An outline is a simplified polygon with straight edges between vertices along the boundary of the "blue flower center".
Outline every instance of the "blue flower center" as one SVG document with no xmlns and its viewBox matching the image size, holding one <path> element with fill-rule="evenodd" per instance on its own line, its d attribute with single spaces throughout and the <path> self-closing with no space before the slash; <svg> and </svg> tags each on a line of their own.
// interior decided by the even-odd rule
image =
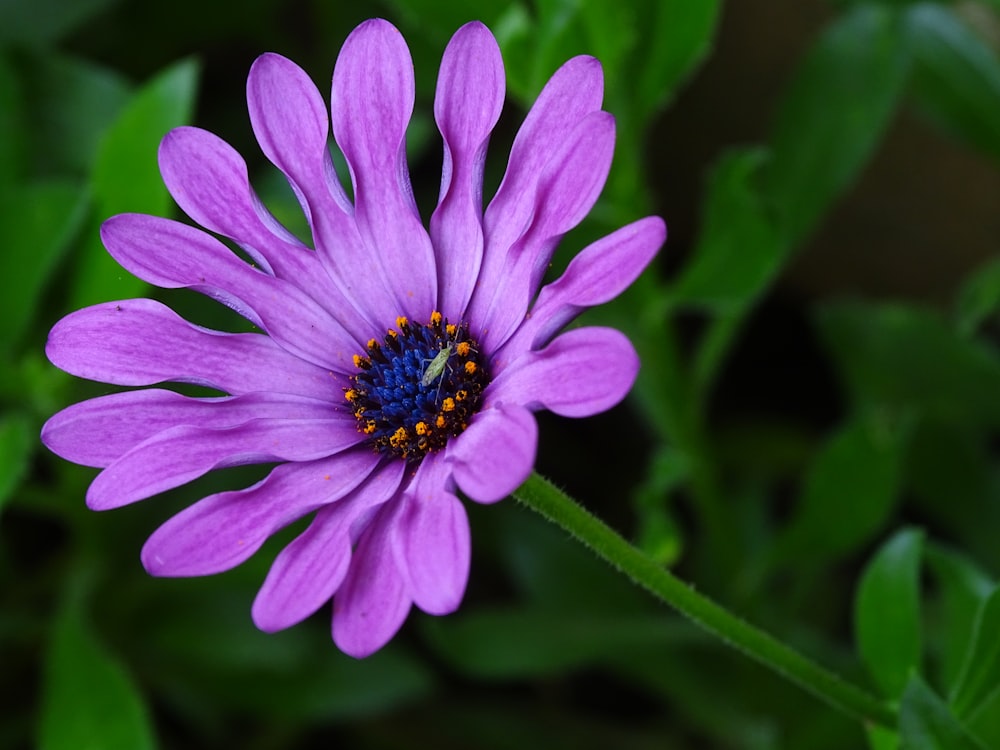
<svg viewBox="0 0 1000 750">
<path fill-rule="evenodd" d="M 428 453 L 442 448 L 449 438 L 462 432 L 478 408 L 482 393 L 491 378 L 476 341 L 470 335 L 467 323 L 448 324 L 439 312 L 433 312 L 427 324 L 412 323 L 402 316 L 396 320 L 397 329 L 389 329 L 382 343 L 373 338 L 368 342 L 366 355 L 355 355 L 354 362 L 359 371 L 351 377 L 352 385 L 345 389 L 345 396 L 357 420 L 359 429 L 376 451 L 393 455 L 412 462 L 419 461 Z"/>
</svg>

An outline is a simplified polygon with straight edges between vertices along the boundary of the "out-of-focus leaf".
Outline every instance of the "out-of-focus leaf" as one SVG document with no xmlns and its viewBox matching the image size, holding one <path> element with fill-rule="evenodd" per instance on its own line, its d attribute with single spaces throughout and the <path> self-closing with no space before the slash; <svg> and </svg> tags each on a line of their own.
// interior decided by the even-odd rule
<svg viewBox="0 0 1000 750">
<path fill-rule="evenodd" d="M 766 172 L 766 192 L 781 218 L 785 236 L 792 245 L 808 233 L 838 195 L 854 180 L 886 129 L 903 89 L 909 61 L 897 9 L 868 3 L 851 9 L 827 28 L 799 68 L 778 113 L 771 144 L 772 157 Z"/>
<path fill-rule="evenodd" d="M 683 544 L 682 534 L 668 508 L 670 493 L 688 477 L 690 468 L 688 460 L 672 446 L 662 443 L 650 459 L 648 474 L 633 496 L 639 530 L 638 535 L 638 546 L 661 565 L 669 566 L 675 563 L 681 555 Z"/>
<path fill-rule="evenodd" d="M 193 60 L 185 60 L 165 70 L 138 91 L 106 134 L 100 146 L 94 171 L 92 187 L 95 213 L 100 221 L 116 213 L 137 212 L 160 215 L 168 214 L 170 207 L 169 197 L 160 177 L 157 162 L 157 150 L 162 137 L 172 128 L 187 122 L 190 118 L 195 97 L 198 67 Z M 101 301 L 138 296 L 146 284 L 131 276 L 118 266 L 104 249 L 95 226 L 90 235 L 75 276 L 70 307 L 81 307 Z"/>
<path fill-rule="evenodd" d="M 974 740 L 937 694 L 917 675 L 912 675 L 902 696 L 900 707 L 900 733 L 904 750 L 987 750 L 984 746 Z"/>
<path fill-rule="evenodd" d="M 522 3 L 513 3 L 495 17 L 494 30 L 503 49 L 509 89 L 526 105 L 535 97 L 550 74 L 566 60 L 577 54 L 593 54 L 601 60 L 608 83 L 607 96 L 615 115 L 630 123 L 642 123 L 667 102 L 708 53 L 720 15 L 721 3 L 715 0 L 693 3 L 682 0 L 643 0 L 625 4 L 612 0 L 536 0 L 534 16 Z M 633 128 L 627 124 L 623 129 L 632 133 Z"/>
<path fill-rule="evenodd" d="M 919 665 L 921 650 L 921 635 L 919 577 L 924 535 L 920 531 L 908 529 L 899 532 L 883 545 L 865 568 L 858 588 L 855 605 L 855 632 L 859 653 L 882 692 L 888 697 L 898 697 L 906 686 L 911 674 Z"/>
<path fill-rule="evenodd" d="M 932 544 L 927 549 L 925 557 L 934 582 L 938 601 L 933 622 L 936 634 L 932 641 L 938 644 L 938 654 L 942 683 L 949 688 L 948 694 L 954 696 L 960 672 L 964 667 L 970 652 L 976 618 L 986 600 L 995 589 L 994 582 L 960 553 L 951 549 Z"/>
<path fill-rule="evenodd" d="M 101 138 L 121 111 L 129 97 L 129 86 L 119 74 L 83 60 L 46 54 L 31 57 L 25 68 L 25 91 L 33 129 L 28 135 L 32 143 L 33 168 L 36 174 L 85 176 L 92 168 Z"/>
<path fill-rule="evenodd" d="M 874 724 L 868 724 L 865 728 L 870 750 L 899 750 L 899 737 L 897 733 Z"/>
<path fill-rule="evenodd" d="M 721 2 L 717 0 L 702 0 L 696 3 L 685 0 L 654 0 L 646 3 L 638 24 L 644 54 L 635 58 L 637 76 L 635 93 L 637 116 L 646 119 L 674 96 L 678 88 L 697 67 L 709 53 L 721 13 Z M 622 7 L 616 1 L 613 7 Z"/>
<path fill-rule="evenodd" d="M 26 116 L 24 110 L 22 84 L 13 68 L 5 57 L 0 54 L 0 190 L 20 176 L 25 159 L 26 147 Z"/>
<path fill-rule="evenodd" d="M 783 247 L 772 222 L 765 212 L 757 186 L 758 173 L 767 156 L 760 150 L 730 152 L 714 167 L 708 185 L 701 234 L 690 261 L 671 290 L 671 298 L 679 303 L 727 310 L 743 307 L 754 299 L 772 279 L 779 268 L 783 253 Z"/>
<path fill-rule="evenodd" d="M 19 484 L 27 467 L 34 443 L 27 420 L 15 414 L 10 414 L 0 419 L 0 511 Z"/>
<path fill-rule="evenodd" d="M 113 5 L 118 0 L 6 0 L 0 4 L 0 44 L 14 44 L 30 46 L 49 44 Z"/>
<path fill-rule="evenodd" d="M 1000 747 L 1000 686 L 983 701 L 973 714 L 962 720 L 970 733 L 989 749 Z"/>
<path fill-rule="evenodd" d="M 894 423 L 888 414 L 872 411 L 857 414 L 833 434 L 817 455 L 807 473 L 800 507 L 784 538 L 779 544 L 779 553 L 799 561 L 823 562 L 849 552 L 867 541 L 883 527 L 898 496 L 901 458 L 909 429 L 907 424 Z"/>
<path fill-rule="evenodd" d="M 1000 420 L 1000 396 L 996 387 L 1000 379 L 1000 362 L 992 351 L 974 341 L 962 338 L 936 312 L 891 304 L 875 306 L 862 303 L 838 303 L 821 308 L 818 319 L 822 333 L 855 399 L 861 403 L 882 404 L 903 410 L 914 408 L 929 416 L 956 423 L 996 425 Z"/>
<path fill-rule="evenodd" d="M 439 654 L 455 667 L 470 675 L 491 679 L 501 678 L 508 679 L 531 677 L 562 672 L 571 668 L 612 661 L 618 656 L 627 656 L 627 652 L 657 652 L 699 637 L 692 628 L 676 620 L 672 622 L 659 615 L 585 615 L 564 611 L 479 611 L 443 622 L 435 620 L 426 621 L 424 631 Z"/>
<path fill-rule="evenodd" d="M 438 44 L 446 42 L 459 27 L 472 20 L 481 20 L 489 26 L 506 11 L 518 3 L 512 3 L 508 0 L 484 0 L 472 6 L 465 0 L 389 0 L 388 4 L 395 9 L 405 25 L 419 27 L 423 35 L 433 37 Z"/>
<path fill-rule="evenodd" d="M 954 690 L 949 697 L 949 702 L 957 717 L 964 718 L 972 715 L 991 693 L 1000 690 L 1000 587 L 997 587 L 981 605 L 975 621 L 972 642 L 966 656 L 966 661 Z"/>
<path fill-rule="evenodd" d="M 0 191 L 0 247 L 4 248 L 5 269 L 0 281 L 0 317 L 5 323 L 0 329 L 0 356 L 9 357 L 33 318 L 40 300 L 40 295 L 48 278 L 56 269 L 70 242 L 78 231 L 85 214 L 87 198 L 80 184 L 65 180 L 22 184 L 16 190 Z"/>
<path fill-rule="evenodd" d="M 317 722 L 382 712 L 423 697 L 433 690 L 433 675 L 423 663 L 394 644 L 362 661 L 343 655 L 331 644 L 328 625 L 318 629 L 305 624 L 277 634 L 264 634 L 254 627 L 247 613 L 247 600 L 261 576 L 245 576 L 242 568 L 233 575 L 201 581 L 159 582 L 170 589 L 166 593 L 160 585 L 152 609 L 143 613 L 145 622 L 156 623 L 146 628 L 140 646 L 145 668 L 170 703 L 194 721 L 218 722 L 220 710 L 238 711 L 295 722 Z"/>
<path fill-rule="evenodd" d="M 985 321 L 1000 309 L 1000 259 L 993 259 L 966 279 L 958 296 L 956 313 L 959 330 L 965 335 L 970 335 Z"/>
<path fill-rule="evenodd" d="M 1000 61 L 984 40 L 971 31 L 952 9 L 938 3 L 923 2 L 909 9 L 906 14 L 906 31 L 914 62 L 913 86 L 920 103 L 946 128 L 996 160 L 1000 160 Z"/>
<path fill-rule="evenodd" d="M 153 731 L 141 695 L 121 664 L 104 649 L 86 624 L 83 616 L 80 591 L 72 591 L 54 625 L 45 669 L 44 692 L 38 746 L 43 750 L 142 750 L 155 747 Z"/>
<path fill-rule="evenodd" d="M 525 511 L 521 506 L 512 503 L 506 508 L 490 508 L 489 521 L 491 532 L 499 536 L 500 553 L 518 591 L 540 607 L 557 612 L 592 613 L 644 613 L 649 611 L 651 600 L 642 590 L 625 582 L 623 577 L 579 544 L 570 543 L 558 528 Z"/>
</svg>

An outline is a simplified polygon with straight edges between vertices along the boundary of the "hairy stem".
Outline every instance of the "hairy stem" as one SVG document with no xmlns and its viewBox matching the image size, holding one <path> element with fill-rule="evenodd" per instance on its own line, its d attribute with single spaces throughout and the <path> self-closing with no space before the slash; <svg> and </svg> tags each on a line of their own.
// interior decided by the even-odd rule
<svg viewBox="0 0 1000 750">
<path fill-rule="evenodd" d="M 723 641 L 821 698 L 835 708 L 864 722 L 895 728 L 897 723 L 895 712 L 886 702 L 847 682 L 766 633 L 742 620 L 695 590 L 655 562 L 541 476 L 533 474 L 514 494 L 519 501 L 561 527 L 635 582 Z"/>
</svg>

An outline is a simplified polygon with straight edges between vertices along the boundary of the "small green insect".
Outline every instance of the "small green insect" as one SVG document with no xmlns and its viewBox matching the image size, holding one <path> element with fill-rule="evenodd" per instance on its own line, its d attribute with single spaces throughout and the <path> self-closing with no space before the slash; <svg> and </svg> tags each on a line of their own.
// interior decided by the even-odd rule
<svg viewBox="0 0 1000 750">
<path fill-rule="evenodd" d="M 442 376 L 446 367 L 454 347 L 453 343 L 449 343 L 440 350 L 429 363 L 422 376 L 421 381 L 422 386 L 426 387 L 433 383 L 436 379 Z"/>
</svg>

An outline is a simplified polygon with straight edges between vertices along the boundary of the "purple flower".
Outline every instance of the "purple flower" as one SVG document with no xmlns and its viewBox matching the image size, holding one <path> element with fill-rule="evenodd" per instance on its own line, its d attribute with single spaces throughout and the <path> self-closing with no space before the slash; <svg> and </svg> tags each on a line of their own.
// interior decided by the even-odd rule
<svg viewBox="0 0 1000 750">
<path fill-rule="evenodd" d="M 101 227 L 107 251 L 127 270 L 157 287 L 195 289 L 236 310 L 264 333 L 227 333 L 194 326 L 157 301 L 138 298 L 98 305 L 69 314 L 50 333 L 46 351 L 52 363 L 74 375 L 123 386 L 194 382 L 229 395 L 195 399 L 161 387 L 132 390 L 77 403 L 52 417 L 41 432 L 46 446 L 69 461 L 102 469 L 87 491 L 87 506 L 100 511 L 149 498 L 224 466 L 277 462 L 269 476 L 249 488 L 207 496 L 161 525 L 142 548 L 142 563 L 153 576 L 190 576 L 217 573 L 242 563 L 275 531 L 310 513 L 313 521 L 276 558 L 253 604 L 253 620 L 265 632 L 293 626 L 333 598 L 333 639 L 342 650 L 359 658 L 380 649 L 400 628 L 412 604 L 435 616 L 456 610 L 464 593 L 470 564 L 470 528 L 457 490 L 476 502 L 492 503 L 508 495 L 529 476 L 537 448 L 536 409 L 581 418 L 617 404 L 632 387 L 639 364 L 634 348 L 619 331 L 593 326 L 558 332 L 584 309 L 613 299 L 637 277 L 666 238 L 663 220 L 648 216 L 584 248 L 559 279 L 539 289 L 558 239 L 586 216 L 602 188 L 613 156 L 614 120 L 602 107 L 602 71 L 596 59 L 578 56 L 561 67 L 544 88 L 516 136 L 504 179 L 484 213 L 481 192 L 487 141 L 502 109 L 505 81 L 498 45 L 483 24 L 471 23 L 458 30 L 444 53 L 433 111 L 445 144 L 440 200 L 425 230 L 411 195 L 403 140 L 415 97 L 412 61 L 399 31 L 383 20 L 362 23 L 347 39 L 334 69 L 331 108 L 333 133 L 349 164 L 354 199 L 349 198 L 336 177 L 328 147 L 329 116 L 319 92 L 301 68 L 275 53 L 259 57 L 249 73 L 247 95 L 252 126 L 263 151 L 290 181 L 311 228 L 314 249 L 305 246 L 266 212 L 250 187 L 245 162 L 228 144 L 204 130 L 183 126 L 165 136 L 158 157 L 165 184 L 181 208 L 208 232 L 169 219 L 133 214 L 114 216 Z M 246 263 L 209 232 L 234 240 L 254 263 Z"/>
</svg>

